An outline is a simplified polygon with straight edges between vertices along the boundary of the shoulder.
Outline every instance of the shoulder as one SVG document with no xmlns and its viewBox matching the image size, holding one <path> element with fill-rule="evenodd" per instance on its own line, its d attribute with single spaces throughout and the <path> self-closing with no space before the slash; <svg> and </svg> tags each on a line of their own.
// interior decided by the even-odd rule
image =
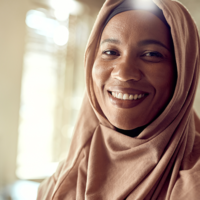
<svg viewBox="0 0 200 200">
<path fill-rule="evenodd" d="M 197 131 L 192 151 L 191 152 L 187 157 L 183 159 L 182 168 L 179 172 L 177 179 L 172 191 L 172 195 L 170 199 L 174 199 L 173 200 L 178 198 L 180 200 L 186 200 L 190 199 L 195 200 L 199 200 L 200 194 L 200 189 L 199 191 L 200 185 L 200 135 Z"/>
</svg>

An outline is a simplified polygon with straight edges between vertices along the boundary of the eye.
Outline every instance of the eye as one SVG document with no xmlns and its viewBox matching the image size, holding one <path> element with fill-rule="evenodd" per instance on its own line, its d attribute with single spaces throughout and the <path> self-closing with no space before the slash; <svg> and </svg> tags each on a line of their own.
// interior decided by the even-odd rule
<svg viewBox="0 0 200 200">
<path fill-rule="evenodd" d="M 103 51 L 104 56 L 105 55 L 112 56 L 118 56 L 120 54 L 116 51 L 110 50 L 105 50 L 107 51 Z"/>
<path fill-rule="evenodd" d="M 102 51 L 102 53 L 101 57 L 105 60 L 114 60 L 118 58 L 118 56 L 120 56 L 119 52 L 116 50 L 104 50 L 106 51 Z"/>
<path fill-rule="evenodd" d="M 142 56 L 153 57 L 163 58 L 163 55 L 161 53 L 157 52 L 149 52 L 145 54 Z"/>
<path fill-rule="evenodd" d="M 161 53 L 157 52 L 146 52 L 148 53 L 144 53 L 141 57 L 144 61 L 150 62 L 154 62 L 154 63 L 163 61 L 164 57 Z"/>
</svg>

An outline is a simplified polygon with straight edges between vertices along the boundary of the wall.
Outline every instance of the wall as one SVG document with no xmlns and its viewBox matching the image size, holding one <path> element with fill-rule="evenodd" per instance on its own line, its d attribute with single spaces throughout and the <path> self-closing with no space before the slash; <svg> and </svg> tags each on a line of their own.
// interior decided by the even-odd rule
<svg viewBox="0 0 200 200">
<path fill-rule="evenodd" d="M 18 127 L 18 121 L 20 98 L 21 77 L 23 61 L 24 46 L 25 30 L 25 17 L 27 9 L 27 4 L 26 0 L 0 0 L 0 62 L 1 60 L 0 69 L 0 187 L 9 183 L 15 180 L 16 153 L 17 151 Z"/>
<path fill-rule="evenodd" d="M 194 20 L 195 21 L 199 31 L 200 29 L 200 1 L 198 0 L 180 0 L 180 2 L 182 2 L 186 7 L 192 16 Z M 195 100 L 194 105 L 194 107 L 199 116 L 200 116 L 200 81 L 199 84 L 198 89 L 197 91 Z"/>
</svg>

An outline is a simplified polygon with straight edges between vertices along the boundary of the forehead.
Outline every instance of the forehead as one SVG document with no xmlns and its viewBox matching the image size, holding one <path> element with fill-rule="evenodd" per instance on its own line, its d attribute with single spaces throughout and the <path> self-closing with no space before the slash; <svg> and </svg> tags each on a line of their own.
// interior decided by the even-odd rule
<svg viewBox="0 0 200 200">
<path fill-rule="evenodd" d="M 102 39 L 111 38 L 109 37 L 114 38 L 116 37 L 121 39 L 121 40 L 130 38 L 133 40 L 142 39 L 140 40 L 147 39 L 147 38 L 160 40 L 168 46 L 170 45 L 171 35 L 170 31 L 167 27 L 158 17 L 151 13 L 147 11 L 139 10 L 130 10 L 132 11 L 127 11 L 119 14 L 115 16 L 109 21 L 104 30 L 102 34 Z"/>
</svg>

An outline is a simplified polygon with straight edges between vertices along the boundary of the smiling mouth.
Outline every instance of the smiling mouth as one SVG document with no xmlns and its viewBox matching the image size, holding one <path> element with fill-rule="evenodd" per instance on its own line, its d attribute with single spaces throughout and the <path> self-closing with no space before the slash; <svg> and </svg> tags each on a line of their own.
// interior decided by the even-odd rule
<svg viewBox="0 0 200 200">
<path fill-rule="evenodd" d="M 110 102 L 114 105 L 120 108 L 131 108 L 136 106 L 143 102 L 144 99 L 149 95 L 148 93 L 140 92 L 138 90 L 138 94 L 137 95 L 134 91 L 134 94 L 128 93 L 119 92 L 115 91 L 108 91 Z"/>
<path fill-rule="evenodd" d="M 133 100 L 137 100 L 142 98 L 146 95 L 144 93 L 138 94 L 131 94 L 116 92 L 110 92 L 112 91 L 108 92 L 115 98 L 123 100 L 128 100 L 132 101 Z"/>
</svg>

